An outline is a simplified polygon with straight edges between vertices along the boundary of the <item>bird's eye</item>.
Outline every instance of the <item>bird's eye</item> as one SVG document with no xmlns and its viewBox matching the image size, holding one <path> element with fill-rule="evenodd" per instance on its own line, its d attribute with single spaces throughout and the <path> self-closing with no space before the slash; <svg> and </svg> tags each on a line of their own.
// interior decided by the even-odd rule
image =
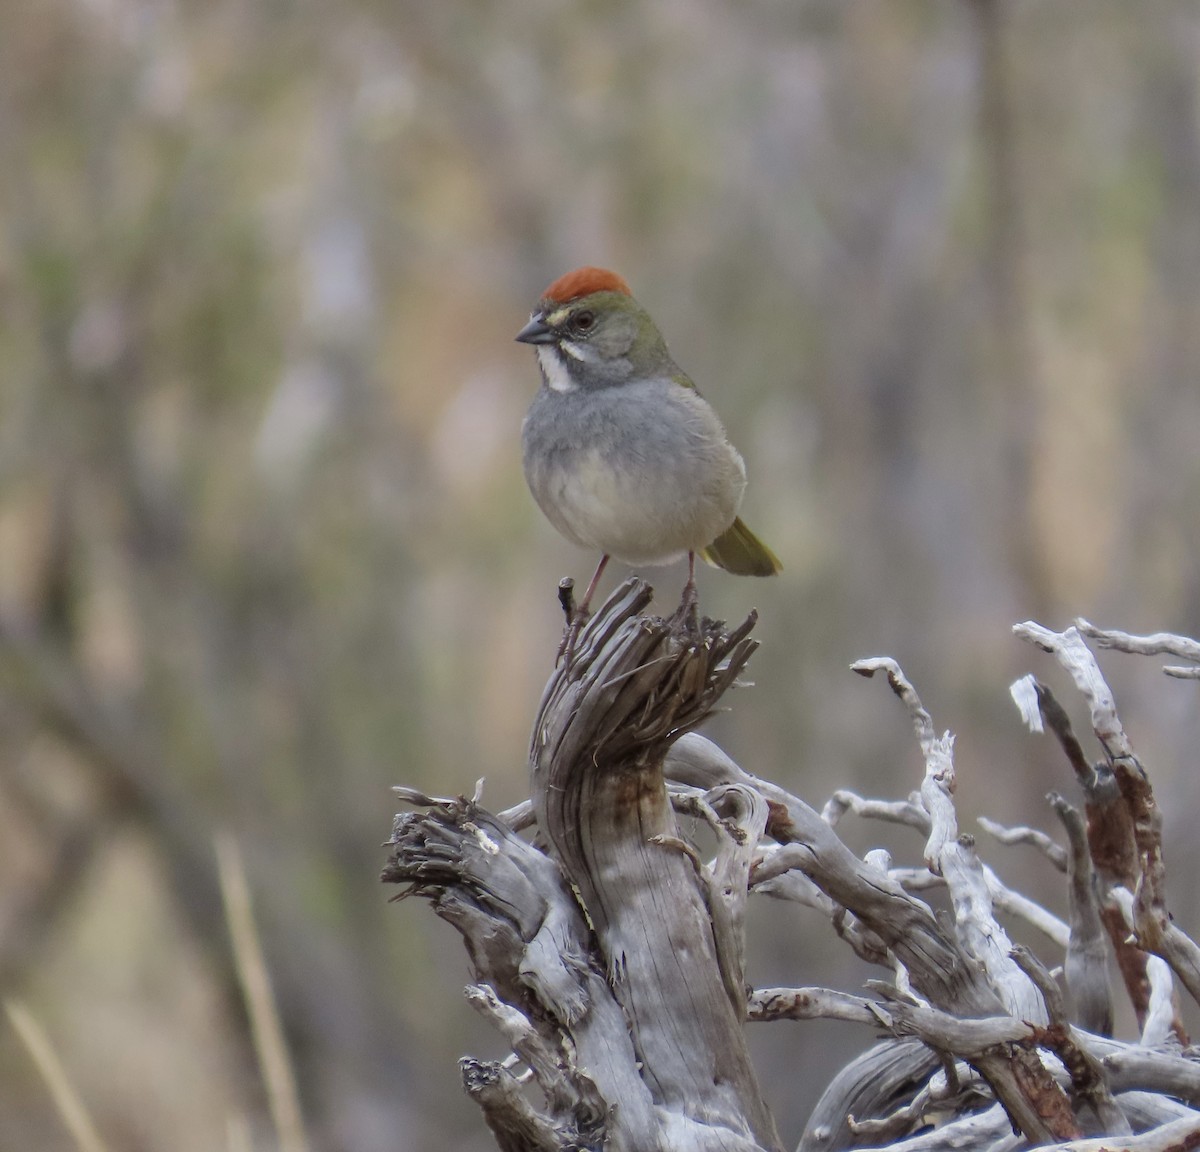
<svg viewBox="0 0 1200 1152">
<path fill-rule="evenodd" d="M 573 319 L 573 324 L 576 329 L 581 332 L 587 332 L 594 326 L 595 320 L 595 313 L 586 310 L 578 313 Z"/>
</svg>

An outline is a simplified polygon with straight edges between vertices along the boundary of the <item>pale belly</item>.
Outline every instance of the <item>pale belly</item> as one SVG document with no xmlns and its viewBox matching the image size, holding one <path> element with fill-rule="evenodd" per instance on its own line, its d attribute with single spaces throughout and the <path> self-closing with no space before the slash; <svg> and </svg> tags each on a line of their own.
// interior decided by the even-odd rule
<svg viewBox="0 0 1200 1152">
<path fill-rule="evenodd" d="M 582 547 L 610 555 L 630 565 L 663 565 L 706 547 L 734 522 L 745 486 L 745 472 L 740 456 L 729 444 L 715 416 L 701 399 L 696 407 L 689 397 L 682 407 L 683 419 L 664 428 L 661 421 L 650 430 L 640 424 L 619 444 L 601 430 L 596 437 L 605 445 L 564 443 L 541 429 L 533 411 L 525 431 L 527 480 L 540 507 L 560 534 Z M 632 414 L 627 407 L 621 412 L 621 425 L 628 428 Z"/>
</svg>

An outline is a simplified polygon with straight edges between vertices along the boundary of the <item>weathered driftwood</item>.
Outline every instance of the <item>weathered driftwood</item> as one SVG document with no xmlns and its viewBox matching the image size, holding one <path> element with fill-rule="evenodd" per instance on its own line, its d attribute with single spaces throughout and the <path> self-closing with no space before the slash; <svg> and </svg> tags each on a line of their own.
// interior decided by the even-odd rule
<svg viewBox="0 0 1200 1152">
<path fill-rule="evenodd" d="M 1087 820 L 1057 793 L 1049 801 L 1066 834 L 1065 849 L 1043 831 L 985 826 L 999 843 L 1033 846 L 1068 884 L 1067 923 L 1002 884 L 957 825 L 952 736 L 940 735 L 898 664 L 884 657 L 857 663 L 861 675 L 883 673 L 911 716 L 926 771 L 906 800 L 874 801 L 840 790 L 820 813 L 780 787 L 747 772 L 693 729 L 710 713 L 753 651 L 752 618 L 739 627 L 647 616 L 651 590 L 632 580 L 621 587 L 581 632 L 547 684 L 533 730 L 530 801 L 496 817 L 471 798 L 440 799 L 398 788 L 414 811 L 397 815 L 386 878 L 425 898 L 463 934 L 475 975 L 467 1000 L 503 1034 L 514 1054 L 505 1062 L 462 1061 L 464 1083 L 503 1150 L 773 1150 L 781 1147 L 745 1049 L 743 1022 L 832 1017 L 889 1036 L 834 1076 L 800 1139 L 799 1152 L 864 1146 L 903 1149 L 1099 1148 L 1088 1136 L 1103 1133 L 1112 1149 L 1200 1149 L 1200 1065 L 1184 1056 L 1174 979 L 1195 997 L 1200 966 L 1194 944 L 1167 914 L 1160 820 L 1145 771 L 1134 754 L 1093 657 L 1076 629 L 1060 634 L 1024 624 L 1017 633 L 1056 655 L 1088 699 L 1103 759 L 1092 765 L 1049 689 L 1028 677 L 1012 690 L 1030 725 L 1055 732 L 1083 793 Z M 888 976 L 868 983 L 869 996 L 820 988 L 748 989 L 742 928 L 746 900 L 752 895 L 797 901 L 823 912 L 844 941 Z M 849 815 L 910 826 L 923 840 L 923 867 L 897 866 L 880 850 L 860 860 L 839 839 L 835 826 Z M 1132 1043 L 1114 1040 L 1106 958 L 1112 950 L 1138 1015 L 1142 1035 Z M 996 910 L 1020 916 L 1042 932 L 1063 963 L 1058 978 L 1033 954 L 1010 945 Z M 1129 650 L 1193 656 L 1186 639 L 1092 632 Z M 712 861 L 703 861 L 681 813 L 706 826 L 717 839 Z M 949 892 L 951 914 L 937 916 L 917 894 L 935 884 Z"/>
</svg>

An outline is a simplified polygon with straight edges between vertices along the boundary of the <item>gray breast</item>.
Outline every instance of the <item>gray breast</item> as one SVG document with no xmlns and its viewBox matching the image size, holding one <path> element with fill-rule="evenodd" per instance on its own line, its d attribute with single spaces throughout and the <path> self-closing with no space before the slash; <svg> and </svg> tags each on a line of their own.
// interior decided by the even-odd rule
<svg viewBox="0 0 1200 1152">
<path fill-rule="evenodd" d="M 632 564 L 665 563 L 706 546 L 734 521 L 745 484 L 744 467 L 710 406 L 695 392 L 667 379 L 612 388 L 559 394 L 543 387 L 535 398 L 523 426 L 524 470 L 533 495 L 548 518 L 565 537 L 584 547 L 600 550 Z"/>
</svg>

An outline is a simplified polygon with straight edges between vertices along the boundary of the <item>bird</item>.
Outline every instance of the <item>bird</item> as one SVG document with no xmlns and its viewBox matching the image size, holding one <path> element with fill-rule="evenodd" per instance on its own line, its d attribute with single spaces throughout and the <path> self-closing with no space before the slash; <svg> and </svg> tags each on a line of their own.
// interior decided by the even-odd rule
<svg viewBox="0 0 1200 1152">
<path fill-rule="evenodd" d="M 522 424 L 523 469 L 529 489 L 542 512 L 564 538 L 602 556 L 575 615 L 583 619 L 610 557 L 634 567 L 670 564 L 687 556 L 689 570 L 680 605 L 696 613 L 695 558 L 738 575 L 769 576 L 782 570 L 778 558 L 738 516 L 746 484 L 746 468 L 714 410 L 672 357 L 658 328 L 621 276 L 606 269 L 585 265 L 558 278 L 546 288 L 516 340 L 534 347 L 542 381 Z"/>
</svg>

